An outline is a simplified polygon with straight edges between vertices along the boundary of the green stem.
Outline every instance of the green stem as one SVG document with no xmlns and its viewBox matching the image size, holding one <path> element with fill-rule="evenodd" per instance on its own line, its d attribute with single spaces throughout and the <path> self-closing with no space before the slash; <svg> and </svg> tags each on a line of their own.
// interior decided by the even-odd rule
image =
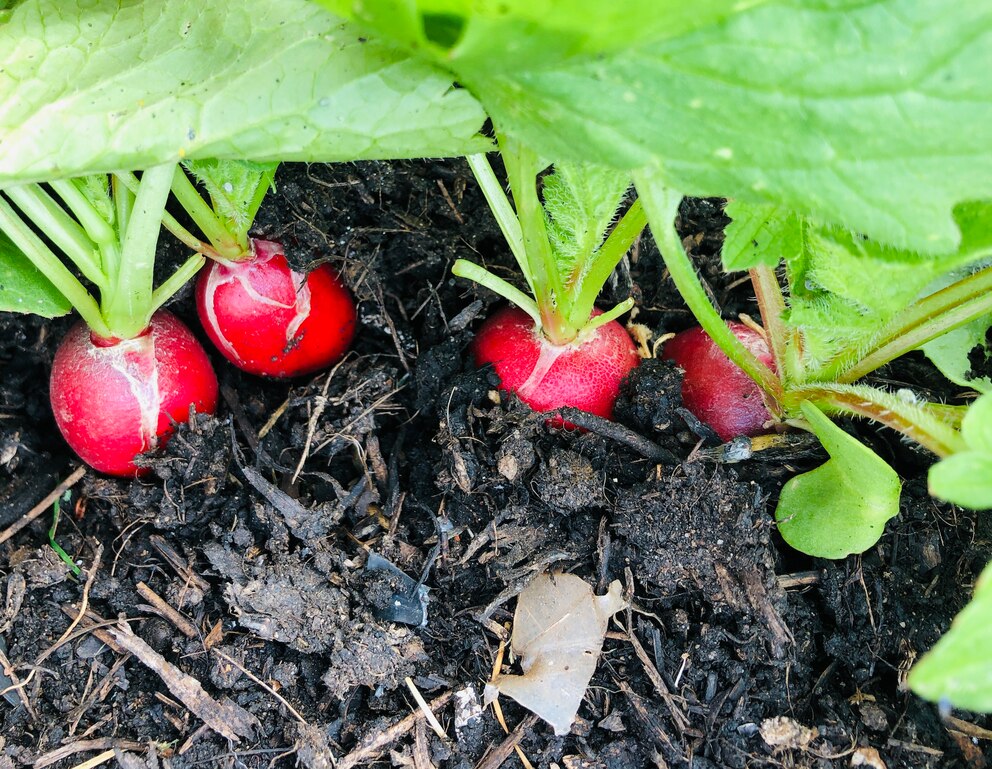
<svg viewBox="0 0 992 769">
<path fill-rule="evenodd" d="M 536 327 L 541 325 L 541 316 L 536 302 L 528 296 L 508 282 L 478 265 L 463 259 L 457 259 L 452 268 L 452 274 L 470 280 L 484 286 L 526 312 L 534 320 Z"/>
<path fill-rule="evenodd" d="M 533 295 L 534 287 L 526 252 L 520 223 L 508 199 L 485 154 L 477 154 L 466 157 L 469 165 L 512 253 Z"/>
<path fill-rule="evenodd" d="M 725 354 L 754 381 L 759 385 L 770 401 L 769 408 L 776 414 L 782 414 L 783 388 L 781 382 L 769 368 L 761 363 L 735 336 L 710 301 L 681 242 L 675 227 L 675 221 L 682 195 L 664 185 L 651 172 L 639 172 L 634 176 L 638 194 L 644 202 L 652 232 L 673 282 L 700 325 Z"/>
<path fill-rule="evenodd" d="M 153 285 L 155 256 L 162 220 L 176 168 L 175 164 L 164 164 L 144 171 L 121 246 L 121 265 L 113 291 L 106 304 L 105 317 L 114 337 L 131 338 L 139 334 L 148 326 L 153 310 Z"/>
<path fill-rule="evenodd" d="M 785 385 L 801 381 L 798 361 L 790 352 L 791 347 L 789 343 L 792 334 L 783 321 L 786 308 L 784 296 L 775 271 L 767 265 L 758 265 L 749 271 L 764 329 L 774 361 L 776 370 Z"/>
<path fill-rule="evenodd" d="M 501 137 L 501 151 L 523 236 L 524 250 L 527 255 L 533 281 L 533 291 L 541 316 L 541 329 L 551 343 L 561 345 L 569 343 L 576 337 L 578 329 L 569 323 L 571 304 L 570 295 L 565 291 L 546 229 L 545 211 L 537 193 L 537 175 L 545 168 L 536 153 L 516 141 Z"/>
<path fill-rule="evenodd" d="M 959 432 L 940 417 L 941 412 L 934 413 L 924 404 L 915 403 L 869 386 L 824 384 L 794 389 L 789 393 L 790 401 L 800 402 L 806 399 L 828 414 L 843 414 L 864 417 L 888 426 L 925 447 L 940 457 L 945 457 L 965 449 L 965 443 Z"/>
<path fill-rule="evenodd" d="M 593 331 L 609 322 L 614 320 L 630 310 L 634 306 L 634 302 L 633 298 L 629 298 L 616 305 L 611 309 L 602 313 L 594 318 L 589 319 L 587 323 L 580 330 L 580 336 Z"/>
<path fill-rule="evenodd" d="M 91 240 L 98 245 L 116 241 L 116 232 L 112 224 L 102 215 L 94 204 L 71 178 L 52 181 L 51 186 L 74 215 Z"/>
<path fill-rule="evenodd" d="M 241 244 L 237 235 L 231 232 L 218 217 L 190 180 L 184 169 L 177 165 L 172 186 L 172 191 L 179 203 L 210 242 L 221 258 L 228 260 L 238 260 L 247 256 L 247 242 Z"/>
<path fill-rule="evenodd" d="M 92 331 L 102 336 L 110 336 L 110 331 L 101 314 L 99 305 L 82 284 L 63 263 L 20 217 L 4 198 L 0 196 L 0 227 L 37 268 L 62 294 L 77 311 Z"/>
<path fill-rule="evenodd" d="M 194 277 L 206 261 L 204 254 L 196 253 L 185 262 L 157 288 L 153 290 L 151 300 L 152 305 L 150 313 L 151 315 L 163 305 L 190 280 Z"/>
<path fill-rule="evenodd" d="M 108 286 L 108 278 L 99 262 L 99 251 L 80 224 L 66 213 L 64 209 L 42 188 L 37 183 L 10 187 L 5 190 L 8 197 L 30 221 L 34 223 L 79 269 L 84 276 L 102 290 Z"/>
<path fill-rule="evenodd" d="M 600 292 L 619 262 L 628 251 L 647 225 L 647 215 L 640 199 L 637 199 L 623 215 L 599 250 L 591 256 L 589 267 L 580 277 L 574 295 L 572 314 L 570 320 L 573 325 L 580 327 L 588 321 Z"/>
<path fill-rule="evenodd" d="M 277 168 L 277 166 L 270 170 L 262 173 L 258 185 L 255 190 L 252 198 L 247 205 L 245 212 L 245 220 L 249 229 L 254 221 L 260 207 L 273 184 Z M 247 250 L 247 230 L 240 234 Z"/>
<path fill-rule="evenodd" d="M 850 354 L 833 362 L 816 375 L 818 380 L 850 383 L 861 378 L 894 359 L 913 350 L 951 330 L 992 312 L 992 268 L 986 268 L 914 303 L 883 330 L 869 352 L 855 356 Z"/>
<path fill-rule="evenodd" d="M 170 214 L 166 212 L 163 217 L 162 223 L 165 228 L 185 245 L 198 253 L 202 254 L 208 258 L 215 259 L 221 258 L 219 253 L 214 249 L 212 245 L 201 240 L 184 227 Z M 126 187 L 133 192 L 137 192 L 139 181 L 133 173 L 122 173 L 117 176 Z"/>
</svg>

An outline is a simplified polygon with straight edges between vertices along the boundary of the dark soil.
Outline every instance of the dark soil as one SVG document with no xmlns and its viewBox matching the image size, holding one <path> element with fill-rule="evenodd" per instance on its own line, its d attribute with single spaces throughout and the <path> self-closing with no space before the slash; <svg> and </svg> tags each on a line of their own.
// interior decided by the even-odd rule
<svg viewBox="0 0 992 769">
<path fill-rule="evenodd" d="M 475 320 L 487 313 L 495 297 L 449 276 L 453 259 L 467 257 L 513 279 L 504 243 L 464 163 L 449 162 L 284 167 L 258 222 L 258 234 L 283 241 L 297 265 L 328 259 L 360 299 L 361 329 L 353 351 L 331 373 L 291 382 L 262 381 L 242 374 L 214 356 L 224 395 L 219 414 L 182 427 L 144 480 L 128 482 L 88 474 L 69 491 L 55 538 L 83 571 L 75 577 L 48 544 L 51 511 L 0 544 L 0 646 L 11 681 L 0 685 L 0 766 L 74 767 L 93 757 L 131 768 L 328 766 L 473 767 L 522 766 L 513 742 L 535 767 L 984 767 L 990 743 L 905 690 L 905 672 L 947 628 L 992 552 L 989 519 L 938 504 L 925 494 L 926 458 L 886 433 L 850 424 L 906 478 L 902 512 L 871 551 L 836 563 L 802 557 L 780 542 L 770 515 L 783 480 L 823 459 L 806 441 L 735 465 L 717 463 L 680 405 L 678 372 L 649 360 L 633 375 L 618 409 L 620 430 L 557 431 L 518 403 L 497 396 L 492 373 L 473 370 L 466 356 Z M 544 570 L 572 571 L 602 590 L 617 578 L 630 596 L 630 610 L 617 616 L 571 735 L 561 737 L 509 700 L 501 700 L 510 739 L 489 708 L 468 723 L 510 625 L 515 594 Z M 0 316 L 0 536 L 78 466 L 54 427 L 44 387 L 55 344 L 69 321 Z M 613 294 L 638 298 L 636 321 L 659 334 L 688 326 L 691 319 L 666 279 L 654 245 L 646 235 L 615 277 Z M 681 230 L 726 317 L 755 312 L 747 286 L 720 272 L 717 258 L 723 215 L 718 201 L 689 201 L 683 211 Z M 940 390 L 924 362 L 912 358 L 885 372 L 887 380 Z M 419 717 L 411 686 L 436 707 L 444 738 Z M 387 559 L 403 573 L 365 569 L 370 554 Z M 188 292 L 172 308 L 196 329 Z M 410 586 L 422 577 L 428 590 L 426 617 Z M 957 712 L 956 717 L 988 729 L 990 719 Z M 659 453 L 645 455 L 645 437 Z"/>
</svg>

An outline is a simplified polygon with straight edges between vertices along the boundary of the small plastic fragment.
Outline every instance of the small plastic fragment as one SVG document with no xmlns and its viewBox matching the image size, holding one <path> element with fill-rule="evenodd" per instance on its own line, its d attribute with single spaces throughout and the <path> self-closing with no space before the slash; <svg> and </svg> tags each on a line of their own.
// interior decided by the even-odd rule
<svg viewBox="0 0 992 769">
<path fill-rule="evenodd" d="M 485 689 L 485 703 L 491 703 L 499 693 L 510 697 L 551 724 L 557 736 L 569 732 L 598 661 L 610 617 L 625 606 L 620 583 L 614 580 L 604 596 L 595 596 L 592 587 L 579 577 L 568 574 L 541 574 L 519 594 L 511 639 L 511 649 L 521 660 L 522 675 L 498 675 Z"/>
<path fill-rule="evenodd" d="M 380 572 L 389 579 L 389 593 L 384 601 L 373 601 L 372 612 L 377 619 L 415 626 L 424 626 L 427 620 L 427 600 L 428 588 L 404 573 L 390 561 L 375 553 L 370 553 L 365 568 L 366 573 Z"/>
</svg>

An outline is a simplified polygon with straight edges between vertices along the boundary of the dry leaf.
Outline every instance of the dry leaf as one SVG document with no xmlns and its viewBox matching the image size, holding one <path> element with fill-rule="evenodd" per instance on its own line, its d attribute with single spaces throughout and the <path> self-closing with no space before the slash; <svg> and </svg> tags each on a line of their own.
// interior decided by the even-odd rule
<svg viewBox="0 0 992 769">
<path fill-rule="evenodd" d="M 568 733 L 598 661 L 610 617 L 625 606 L 620 583 L 614 580 L 605 596 L 595 596 L 590 585 L 577 576 L 568 574 L 541 575 L 532 581 L 518 596 L 510 647 L 520 659 L 524 675 L 497 676 L 486 688 L 485 701 L 490 702 L 500 693 L 507 695 L 551 724 L 557 736 Z"/>
</svg>

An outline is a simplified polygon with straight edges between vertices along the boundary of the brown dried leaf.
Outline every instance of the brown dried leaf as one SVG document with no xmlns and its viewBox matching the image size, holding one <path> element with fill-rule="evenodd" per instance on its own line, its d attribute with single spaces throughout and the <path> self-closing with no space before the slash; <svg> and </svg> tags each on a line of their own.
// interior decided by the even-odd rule
<svg viewBox="0 0 992 769">
<path fill-rule="evenodd" d="M 498 692 L 510 697 L 551 724 L 558 735 L 568 734 L 598 661 L 610 617 L 625 606 L 620 583 L 614 580 L 605 596 L 595 596 L 591 587 L 579 577 L 568 574 L 541 575 L 535 579 L 519 594 L 510 647 L 521 660 L 522 675 L 497 676 L 487 688 L 485 701 L 492 702 Z"/>
</svg>

